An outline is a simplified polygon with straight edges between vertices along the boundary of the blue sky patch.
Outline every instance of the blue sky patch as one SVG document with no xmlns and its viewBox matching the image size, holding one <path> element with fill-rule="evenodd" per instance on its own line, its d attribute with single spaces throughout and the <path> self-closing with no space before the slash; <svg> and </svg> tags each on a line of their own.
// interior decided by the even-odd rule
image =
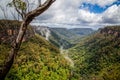
<svg viewBox="0 0 120 80">
<path fill-rule="evenodd" d="M 87 9 L 88 10 L 92 13 L 102 13 L 103 12 L 108 8 L 113 5 L 118 5 L 116 6 L 120 5 L 120 1 L 119 0 L 115 2 L 110 5 L 106 5 L 105 7 L 102 7 L 96 4 L 84 3 L 83 3 L 81 7 L 80 5 L 80 9 Z"/>
</svg>

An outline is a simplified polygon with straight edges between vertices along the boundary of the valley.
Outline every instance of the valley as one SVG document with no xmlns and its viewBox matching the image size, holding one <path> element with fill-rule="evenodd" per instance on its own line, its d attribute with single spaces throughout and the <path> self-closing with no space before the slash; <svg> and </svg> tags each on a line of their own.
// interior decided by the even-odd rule
<svg viewBox="0 0 120 80">
<path fill-rule="evenodd" d="M 43 26 L 36 26 L 32 25 L 35 30 L 36 33 L 41 35 L 46 38 L 46 36 L 47 38 L 49 34 L 49 38 L 48 41 L 49 41 L 53 44 L 59 48 L 60 48 L 62 45 L 64 49 L 67 49 L 73 46 L 79 42 L 81 42 L 79 41 L 83 38 L 81 37 L 87 36 L 95 32 L 96 31 L 90 28 L 77 28 L 79 29 L 75 28 L 71 29 L 63 28 L 54 28 Z"/>
<path fill-rule="evenodd" d="M 120 34 L 119 29 L 120 31 L 120 26 L 107 26 L 107 27 L 99 29 L 98 31 L 93 31 L 93 30 L 88 28 L 78 29 L 70 29 L 70 30 L 63 28 L 53 28 L 50 30 L 55 32 L 54 33 L 56 32 L 57 35 L 56 36 L 60 38 L 58 39 L 63 39 L 62 43 L 61 41 L 58 48 L 60 48 L 60 53 L 62 53 L 63 57 L 68 61 L 71 67 L 73 76 L 71 79 L 72 80 L 95 80 L 118 80 L 120 75 L 119 71 L 120 69 L 120 64 L 119 66 L 120 58 Z M 73 45 L 66 48 L 65 46 L 69 46 L 66 43 L 66 41 L 68 41 L 68 42 Z M 53 36 L 52 33 L 50 37 Z M 108 74 L 113 74 L 115 75 L 110 75 Z M 56 39 L 56 37 L 53 38 Z M 75 40 L 76 38 L 77 40 L 77 41 Z M 60 41 L 56 42 L 59 43 L 59 42 Z M 65 41 L 63 40 L 67 40 Z"/>
<path fill-rule="evenodd" d="M 52 28 L 43 26 L 39 26 L 31 25 L 27 30 L 26 34 L 19 52 L 11 69 L 6 78 L 6 80 L 119 80 L 120 78 L 120 48 L 120 26 L 107 26 L 104 28 L 98 29 L 97 31 L 93 30 L 90 28 L 75 28 L 71 29 L 63 28 Z M 3 25 L 6 21 L 2 20 L 0 22 L 0 71 L 2 71 L 2 66 L 3 66 L 7 56 L 9 55 L 8 53 L 10 50 L 12 41 L 14 40 L 17 34 L 18 27 L 21 23 L 17 21 L 9 21 L 8 19 L 7 23 L 9 23 L 9 26 Z M 15 26 L 16 27 L 11 27 L 11 26 Z"/>
<path fill-rule="evenodd" d="M 74 61 L 75 68 L 74 69 L 74 77 L 78 77 L 76 78 L 82 80 L 113 80 L 118 80 L 120 79 L 119 75 L 120 76 L 120 58 L 120 26 L 109 26 L 98 30 L 96 33 L 89 36 L 85 38 L 79 43 L 75 46 L 69 49 L 70 53 L 69 54 L 70 58 Z M 74 80 L 74 78 L 72 79 Z"/>
</svg>

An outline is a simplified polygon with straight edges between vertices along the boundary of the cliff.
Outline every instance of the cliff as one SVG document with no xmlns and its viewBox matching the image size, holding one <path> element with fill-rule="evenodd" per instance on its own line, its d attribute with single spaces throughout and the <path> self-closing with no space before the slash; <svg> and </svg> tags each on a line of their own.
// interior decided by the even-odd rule
<svg viewBox="0 0 120 80">
<path fill-rule="evenodd" d="M 106 27 L 102 29 L 100 29 L 100 33 L 106 35 L 112 35 L 118 37 L 120 37 L 120 26 L 108 26 L 110 27 Z"/>
<path fill-rule="evenodd" d="M 17 36 L 17 34 L 18 34 L 21 23 L 21 22 L 14 20 L 0 20 L 0 43 L 10 43 L 14 41 Z M 32 26 L 28 26 L 28 28 L 26 32 L 26 34 L 23 40 L 23 41 L 27 41 L 26 40 L 34 35 L 33 29 L 30 27 Z"/>
</svg>

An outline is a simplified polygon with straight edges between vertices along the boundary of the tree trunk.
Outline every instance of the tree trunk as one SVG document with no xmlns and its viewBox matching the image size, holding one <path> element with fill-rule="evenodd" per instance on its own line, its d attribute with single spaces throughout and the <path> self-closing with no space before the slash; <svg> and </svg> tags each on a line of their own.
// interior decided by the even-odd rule
<svg viewBox="0 0 120 80">
<path fill-rule="evenodd" d="M 17 55 L 17 53 L 19 50 L 24 36 L 27 29 L 27 27 L 26 22 L 22 22 L 19 32 L 19 33 L 15 42 L 14 43 L 12 48 L 9 54 L 8 59 L 7 59 L 3 68 L 2 72 L 0 72 L 0 80 L 4 80 L 7 74 L 12 66 L 13 63 L 16 55 Z"/>
<path fill-rule="evenodd" d="M 4 80 L 7 74 L 10 70 L 14 62 L 14 60 L 20 48 L 22 41 L 27 29 L 27 27 L 29 24 L 33 19 L 41 14 L 48 9 L 55 0 L 47 0 L 42 6 L 40 3 L 39 7 L 38 7 L 34 10 L 30 12 L 27 14 L 26 14 L 25 18 L 20 27 L 19 33 L 14 43 L 10 53 L 9 54 L 7 61 L 6 61 L 4 66 L 3 67 L 2 71 L 0 73 L 0 80 Z"/>
</svg>

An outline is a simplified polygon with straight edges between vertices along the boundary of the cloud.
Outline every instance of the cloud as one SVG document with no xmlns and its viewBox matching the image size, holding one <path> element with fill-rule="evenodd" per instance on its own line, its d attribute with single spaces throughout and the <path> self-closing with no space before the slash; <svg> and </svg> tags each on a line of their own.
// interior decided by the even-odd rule
<svg viewBox="0 0 120 80">
<path fill-rule="evenodd" d="M 100 21 L 101 19 L 101 15 L 93 13 L 91 13 L 87 10 L 79 9 L 78 16 L 78 20 L 83 22 L 84 23 L 95 23 Z"/>
<path fill-rule="evenodd" d="M 73 22 L 74 22 L 77 16 L 76 17 L 76 13 L 78 13 L 78 11 L 81 1 L 79 0 L 75 0 L 73 3 L 73 0 L 56 0 L 56 2 L 52 5 L 54 6 L 51 6 L 49 10 L 45 12 L 44 14 L 40 16 L 41 17 L 42 16 L 46 16 L 48 15 L 43 15 L 46 14 L 50 14 L 51 15 L 52 13 L 53 17 L 50 21 L 51 22 L 64 23 L 68 22 L 66 23 L 70 22 L 68 23 Z M 39 19 L 41 20 L 40 17 Z M 45 19 L 44 21 L 46 21 Z"/>
<path fill-rule="evenodd" d="M 110 7 L 102 14 L 102 16 L 103 22 L 106 23 L 112 24 L 116 23 L 120 23 L 120 4 L 119 6 L 115 5 L 114 5 Z"/>
<path fill-rule="evenodd" d="M 107 0 L 103 2 L 103 0 L 76 0 L 74 3 L 73 0 L 59 0 L 55 3 L 54 3 L 52 7 L 46 12 L 45 13 L 44 15 L 40 15 L 44 17 L 47 16 L 49 14 L 53 16 L 53 17 L 43 20 L 44 19 L 40 19 L 41 17 L 37 18 L 39 19 L 42 20 L 39 22 L 51 22 L 52 24 L 55 23 L 59 23 L 63 24 L 65 23 L 70 24 L 74 24 L 74 25 L 74 26 L 70 26 L 72 27 L 82 26 L 83 27 L 89 26 L 90 27 L 94 27 L 99 26 L 97 27 L 108 25 L 115 24 L 119 24 L 120 22 L 120 6 L 115 4 L 109 7 L 105 10 L 105 12 L 99 14 L 97 13 L 92 13 L 87 9 L 82 9 L 78 8 L 82 5 L 82 3 L 86 1 L 87 2 L 93 4 L 97 4 L 101 6 L 101 7 L 105 7 L 106 5 L 110 5 L 117 0 Z M 75 25 L 75 23 L 77 25 L 75 26 Z M 47 15 L 45 15 L 46 13 Z"/>
<path fill-rule="evenodd" d="M 114 5 L 110 7 L 106 10 L 106 11 L 100 14 L 92 13 L 87 10 L 83 10 L 81 9 L 79 10 L 79 14 L 78 19 L 80 23 L 81 21 L 81 25 L 83 23 L 84 24 L 88 24 L 90 26 L 98 26 L 96 25 L 100 26 L 111 25 L 111 24 L 115 25 L 119 24 L 120 26 L 120 13 L 119 15 L 120 11 L 120 4 L 119 6 L 115 5 Z"/>
<path fill-rule="evenodd" d="M 116 24 L 120 24 L 120 5 L 112 4 L 117 1 L 119 0 L 73 0 L 75 1 L 71 0 L 56 0 L 54 4 L 45 12 L 37 18 L 32 22 L 38 22 L 42 25 L 58 27 L 91 27 L 96 28 L 107 25 Z M 102 13 L 96 13 L 90 12 L 89 8 L 87 9 L 81 9 L 80 6 L 82 6 L 83 3 L 89 3 L 93 5 L 97 5 L 103 8 L 107 6 L 110 6 Z M 3 3 L 7 3 L 5 2 L 10 0 L 1 0 L 0 3 L 3 7 L 4 6 Z M 33 3 L 36 4 L 37 6 L 37 2 Z M 34 0 L 29 0 L 32 1 L 33 1 Z M 42 0 L 44 1 L 46 0 Z M 32 3 L 34 2 L 30 2 Z M 9 10 L 8 11 L 9 13 Z M 3 18 L 3 15 L 2 16 Z"/>
</svg>

